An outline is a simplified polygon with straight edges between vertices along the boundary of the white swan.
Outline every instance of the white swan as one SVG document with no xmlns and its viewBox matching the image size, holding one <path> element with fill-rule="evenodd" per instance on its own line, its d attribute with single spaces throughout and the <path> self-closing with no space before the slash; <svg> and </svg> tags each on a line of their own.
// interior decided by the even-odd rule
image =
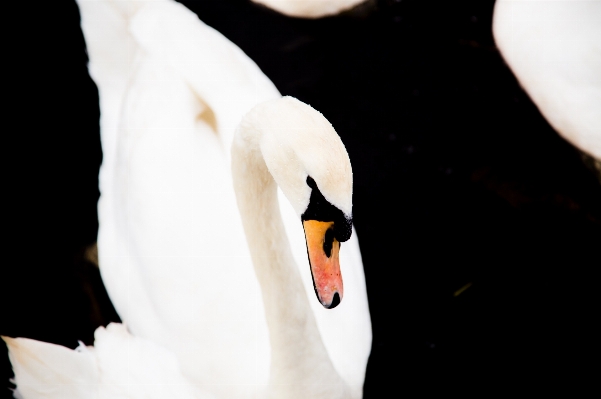
<svg viewBox="0 0 601 399">
<path fill-rule="evenodd" d="M 252 0 L 253 2 L 261 4 L 285 15 L 293 17 L 308 18 L 317 18 L 334 15 L 353 8 L 366 0 Z"/>
<path fill-rule="evenodd" d="M 495 5 L 493 20 L 493 31 L 496 43 L 508 65 L 542 114 L 556 131 L 572 144 L 601 161 L 601 1 L 566 1 L 498 0 Z"/>
<path fill-rule="evenodd" d="M 280 96 L 273 85 L 241 51 L 221 35 L 200 22 L 192 12 L 172 1 L 79 1 L 82 26 L 88 48 L 91 74 L 98 86 L 101 104 L 101 129 L 104 158 L 100 176 L 99 229 L 99 257 L 103 280 L 116 309 L 136 338 L 148 340 L 175 353 L 184 376 L 199 392 L 212 392 L 217 398 L 254 398 L 277 389 L 279 376 L 273 368 L 279 358 L 303 365 L 294 341 L 273 342 L 273 328 L 282 325 L 289 329 L 309 328 L 311 341 L 305 348 L 313 350 L 321 345 L 324 362 L 311 365 L 316 371 L 331 364 L 333 380 L 338 376 L 351 397 L 360 397 L 371 344 L 371 330 L 362 264 L 355 233 L 339 253 L 344 281 L 344 301 L 335 309 L 327 310 L 315 299 L 301 305 L 297 303 L 315 295 L 298 211 L 303 197 L 292 196 L 280 203 L 282 218 L 299 271 L 292 279 L 296 280 L 277 301 L 290 307 L 288 313 L 272 312 L 265 300 L 266 288 L 258 282 L 246 242 L 232 186 L 229 156 L 234 128 L 244 114 L 257 103 Z M 318 175 L 314 177 L 325 197 L 345 212 L 350 212 L 350 197 L 343 202 L 320 184 Z M 295 372 L 297 376 L 311 376 L 309 368 Z M 330 299 L 324 294 L 320 299 L 327 304 Z M 302 180 L 303 190 L 308 193 L 310 189 Z"/>
<path fill-rule="evenodd" d="M 248 113 L 241 123 L 232 147 L 232 170 L 238 203 L 265 306 L 271 351 L 269 381 L 257 393 L 269 398 L 348 398 L 361 396 L 337 372 L 323 343 L 292 253 L 280 215 L 276 189 L 278 184 L 297 212 L 305 230 L 316 292 L 321 301 L 329 307 L 343 291 L 338 261 L 340 242 L 349 240 L 351 232 L 350 218 L 352 206 L 352 170 L 344 146 L 332 127 L 322 115 L 296 99 L 286 97 L 261 104 Z M 194 398 L 191 386 L 182 376 L 174 355 L 153 342 L 130 336 L 122 325 L 112 324 L 107 329 L 99 328 L 95 335 L 95 347 L 72 351 L 59 346 L 25 339 L 5 339 L 9 347 L 18 388 L 25 399 L 41 397 L 57 398 L 66 395 L 73 398 L 119 395 L 132 398 L 171 394 Z"/>
</svg>

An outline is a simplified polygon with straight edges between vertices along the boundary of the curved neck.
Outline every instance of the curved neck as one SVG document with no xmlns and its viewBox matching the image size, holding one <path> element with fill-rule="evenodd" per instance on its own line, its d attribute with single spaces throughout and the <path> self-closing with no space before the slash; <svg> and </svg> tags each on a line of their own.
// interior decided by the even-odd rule
<svg viewBox="0 0 601 399">
<path fill-rule="evenodd" d="M 294 398 L 347 398 L 347 388 L 334 368 L 322 341 L 302 283 L 298 268 L 294 261 L 279 209 L 276 183 L 268 170 L 258 145 L 260 137 L 244 138 L 239 130 L 232 146 L 232 174 L 238 205 L 257 277 L 261 287 L 271 346 L 271 360 L 270 383 L 268 396 Z"/>
</svg>

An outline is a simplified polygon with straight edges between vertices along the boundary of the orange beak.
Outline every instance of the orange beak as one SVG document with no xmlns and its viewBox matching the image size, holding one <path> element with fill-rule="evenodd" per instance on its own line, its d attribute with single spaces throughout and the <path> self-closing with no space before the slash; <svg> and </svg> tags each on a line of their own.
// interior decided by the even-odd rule
<svg viewBox="0 0 601 399">
<path fill-rule="evenodd" d="M 339 304 L 343 296 L 343 286 L 339 260 L 340 243 L 334 238 L 334 222 L 325 222 L 313 220 L 304 220 L 303 224 L 306 240 L 309 260 L 314 286 L 318 299 L 323 306 L 327 308 L 334 308 Z"/>
</svg>

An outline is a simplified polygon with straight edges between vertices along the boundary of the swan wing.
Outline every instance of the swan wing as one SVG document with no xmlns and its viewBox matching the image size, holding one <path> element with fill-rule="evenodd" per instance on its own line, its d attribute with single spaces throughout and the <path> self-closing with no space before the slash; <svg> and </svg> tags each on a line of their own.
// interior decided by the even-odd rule
<svg viewBox="0 0 601 399">
<path fill-rule="evenodd" d="M 101 377 L 99 397 L 103 399 L 115 398 L 132 399 L 154 398 L 208 399 L 212 397 L 206 393 L 194 392 L 191 385 L 182 375 L 177 358 L 171 351 L 151 341 L 132 336 L 123 324 L 111 323 L 106 328 L 100 327 L 96 330 L 94 347 L 82 347 L 78 348 L 81 353 L 88 353 L 95 356 L 99 372 Z"/>
<path fill-rule="evenodd" d="M 102 277 L 112 302 L 134 335 L 157 343 L 173 351 L 178 358 L 184 375 L 200 390 L 205 389 L 226 397 L 250 397 L 268 381 L 270 352 L 267 329 L 260 291 L 254 272 L 234 197 L 228 158 L 229 149 L 223 146 L 223 125 L 239 123 L 242 111 L 212 111 L 228 106 L 216 100 L 218 106 L 213 105 L 210 82 L 204 92 L 194 86 L 205 84 L 195 82 L 179 71 L 204 73 L 201 65 L 215 63 L 225 80 L 231 69 L 246 71 L 235 60 L 241 56 L 234 55 L 232 67 L 221 61 L 222 55 L 240 50 L 225 51 L 222 47 L 235 47 L 220 36 L 215 36 L 224 43 L 212 47 L 205 44 L 216 34 L 209 28 L 204 29 L 196 16 L 179 4 L 172 2 L 146 2 L 127 18 L 126 25 L 136 50 L 126 72 L 124 91 L 118 108 L 114 156 L 106 160 L 105 179 L 101 181 L 100 222 L 98 246 Z M 110 83 L 100 78 L 97 83 L 101 92 Z M 192 48 L 203 45 L 206 52 L 198 55 Z M 90 57 L 91 64 L 108 60 Z M 269 95 L 276 95 L 278 91 L 270 84 Z M 165 53 L 164 45 L 179 50 Z M 154 28 L 159 29 L 160 37 L 152 37 Z M 190 24 L 201 25 L 200 31 L 190 28 Z M 116 105 L 101 101 L 101 112 L 105 106 Z M 239 96 L 231 92 L 233 105 Z M 101 13 L 88 18 L 103 18 Z M 191 41 L 190 47 L 179 45 Z M 212 32 L 206 39 L 203 32 Z"/>
<path fill-rule="evenodd" d="M 265 101 L 282 97 L 275 86 L 243 51 L 218 32 L 200 21 L 196 15 L 181 4 L 168 2 L 151 4 L 139 12 L 131 23 L 131 32 L 141 47 L 155 58 L 160 59 L 186 81 L 198 97 L 214 114 L 216 120 L 213 127 L 219 135 L 226 153 L 228 158 L 234 132 L 243 115 L 256 105 Z"/>
<path fill-rule="evenodd" d="M 148 2 L 143 0 L 124 1 L 120 0 L 77 0 L 81 18 L 81 27 L 84 34 L 89 62 L 89 72 L 98 87 L 101 112 L 100 120 L 103 156 L 103 162 L 100 173 L 100 183 L 106 187 L 105 180 L 109 180 L 112 175 L 111 169 L 114 165 L 113 159 L 116 153 L 118 122 L 125 94 L 137 55 L 140 50 L 129 30 L 130 19 Z M 166 0 L 150 0 L 154 1 L 168 1 Z"/>
<path fill-rule="evenodd" d="M 2 337 L 6 343 L 9 350 L 9 358 L 11 362 L 19 395 L 25 399 L 35 398 L 46 399 L 72 398 L 77 399 L 96 399 L 100 377 L 95 356 L 87 351 L 76 351 L 57 345 L 25 338 L 14 338 Z"/>
<path fill-rule="evenodd" d="M 106 328 L 100 327 L 95 331 L 95 347 L 86 347 L 82 345 L 73 350 L 57 345 L 24 338 L 4 338 L 9 348 L 9 355 L 13 368 L 18 392 L 23 399 L 143 399 L 156 399 L 168 397 L 175 397 L 183 399 L 198 399 L 211 398 L 205 394 L 201 396 L 194 396 L 190 384 L 183 378 L 175 354 L 149 341 L 129 335 L 124 325 L 113 323 Z"/>
</svg>

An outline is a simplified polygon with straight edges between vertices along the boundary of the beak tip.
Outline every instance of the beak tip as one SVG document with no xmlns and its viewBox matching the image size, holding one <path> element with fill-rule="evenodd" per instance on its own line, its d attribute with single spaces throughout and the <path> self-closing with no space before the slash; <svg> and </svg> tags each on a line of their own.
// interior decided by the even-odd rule
<svg viewBox="0 0 601 399">
<path fill-rule="evenodd" d="M 330 304 L 323 304 L 323 306 L 327 309 L 332 309 L 336 307 L 340 304 L 341 300 L 340 296 L 338 292 L 335 292 L 333 296 L 332 300 Z"/>
</svg>

